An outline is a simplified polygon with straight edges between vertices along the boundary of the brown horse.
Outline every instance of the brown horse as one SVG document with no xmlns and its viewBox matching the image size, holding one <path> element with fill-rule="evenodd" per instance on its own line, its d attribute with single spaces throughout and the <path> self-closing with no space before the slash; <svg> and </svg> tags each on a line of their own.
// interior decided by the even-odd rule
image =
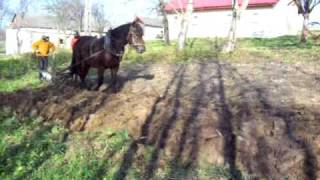
<svg viewBox="0 0 320 180">
<path fill-rule="evenodd" d="M 71 66 L 70 70 L 72 75 L 76 75 L 80 76 L 81 84 L 82 87 L 86 87 L 85 80 L 90 68 L 98 68 L 98 76 L 97 87 L 94 89 L 98 89 L 102 84 L 104 80 L 104 72 L 108 67 L 111 71 L 112 86 L 115 87 L 117 80 L 117 74 L 125 47 L 129 43 L 138 53 L 142 53 L 145 51 L 145 47 L 143 37 L 143 24 L 140 19 L 136 18 L 132 23 L 125 24 L 118 27 L 114 29 L 109 31 L 106 35 L 99 39 L 94 37 L 88 36 L 81 36 L 73 52 Z"/>
</svg>

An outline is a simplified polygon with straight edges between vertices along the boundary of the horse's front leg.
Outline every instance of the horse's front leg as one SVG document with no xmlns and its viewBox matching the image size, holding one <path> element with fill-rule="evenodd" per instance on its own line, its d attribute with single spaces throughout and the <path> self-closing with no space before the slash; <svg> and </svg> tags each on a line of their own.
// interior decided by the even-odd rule
<svg viewBox="0 0 320 180">
<path fill-rule="evenodd" d="M 114 91 L 117 92 L 117 76 L 118 68 L 112 68 L 111 71 L 111 83 L 113 84 L 111 84 Z"/>
<path fill-rule="evenodd" d="M 98 74 L 97 87 L 93 88 L 96 90 L 99 90 L 100 86 L 103 84 L 104 80 L 104 76 L 105 68 L 101 67 L 99 68 L 98 69 Z"/>
</svg>

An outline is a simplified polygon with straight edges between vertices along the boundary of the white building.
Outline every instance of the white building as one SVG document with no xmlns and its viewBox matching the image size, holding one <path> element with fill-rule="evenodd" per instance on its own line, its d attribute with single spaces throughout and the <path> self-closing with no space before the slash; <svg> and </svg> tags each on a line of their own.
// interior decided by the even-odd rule
<svg viewBox="0 0 320 180">
<path fill-rule="evenodd" d="M 151 40 L 162 39 L 163 37 L 163 24 L 161 20 L 157 19 L 149 18 L 145 17 L 143 18 L 142 18 L 145 25 L 145 27 L 144 32 L 145 30 L 144 36 L 144 40 Z"/>
<path fill-rule="evenodd" d="M 14 16 L 10 25 L 6 30 L 6 54 L 8 55 L 12 54 L 32 52 L 32 43 L 40 39 L 42 35 L 50 36 L 50 41 L 56 45 L 56 47 L 68 49 L 71 48 L 71 42 L 73 35 L 73 31 L 68 30 L 60 31 L 56 28 L 57 26 L 53 17 L 49 16 L 43 16 L 27 17 L 21 18 L 21 16 Z M 150 40 L 159 39 L 163 33 L 163 27 L 161 21 L 153 19 L 148 18 L 144 18 L 145 24 L 145 31 L 144 40 Z M 99 36 L 99 33 L 92 33 L 91 35 Z"/>
<path fill-rule="evenodd" d="M 301 31 L 303 19 L 301 15 L 298 15 L 297 7 L 289 0 L 250 0 L 248 8 L 242 15 L 238 31 L 239 37 L 258 37 L 265 38 L 276 37 L 286 35 L 296 35 Z M 231 4 L 231 0 L 194 0 L 194 12 L 189 26 L 188 37 L 226 37 L 228 34 L 232 17 Z M 166 5 L 166 10 L 169 14 L 168 16 L 170 39 L 177 39 L 180 28 L 181 17 L 176 12 L 186 8 L 187 0 L 172 0 Z M 315 22 L 320 22 L 320 8 L 318 5 L 310 15 L 310 22 L 317 21 Z"/>
<path fill-rule="evenodd" d="M 56 27 L 55 22 L 53 18 L 49 16 L 25 17 L 22 19 L 20 15 L 15 15 L 12 20 L 11 24 L 6 30 L 6 55 L 12 54 L 16 54 L 19 52 L 21 53 L 32 52 L 32 45 L 35 41 L 40 40 L 43 35 L 49 36 L 51 42 L 55 44 L 56 47 L 65 48 L 71 48 L 70 46 L 73 32 L 69 30 L 60 31 L 55 28 Z"/>
</svg>

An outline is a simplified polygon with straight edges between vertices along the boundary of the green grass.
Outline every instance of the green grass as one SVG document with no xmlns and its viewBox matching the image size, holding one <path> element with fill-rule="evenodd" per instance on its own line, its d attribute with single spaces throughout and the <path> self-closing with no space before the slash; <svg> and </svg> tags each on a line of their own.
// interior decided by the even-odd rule
<svg viewBox="0 0 320 180">
<path fill-rule="evenodd" d="M 305 44 L 299 44 L 299 38 L 294 36 L 282 36 L 284 37 L 266 39 L 256 38 L 243 38 L 238 40 L 237 47 L 234 53 L 230 54 L 225 54 L 221 52 L 223 46 L 226 42 L 226 40 L 221 38 L 211 39 L 202 39 L 196 38 L 188 40 L 185 50 L 181 51 L 177 50 L 175 41 L 174 40 L 170 46 L 165 46 L 163 42 L 159 41 L 151 41 L 146 44 L 147 51 L 141 55 L 137 54 L 133 49 L 129 50 L 124 57 L 124 63 L 130 64 L 139 63 L 179 63 L 177 64 L 185 63 L 200 62 L 215 59 L 236 61 L 241 62 L 274 61 L 280 61 L 284 63 L 306 63 L 319 61 L 320 55 L 319 53 L 320 49 L 320 41 L 316 42 L 310 40 Z"/>
<path fill-rule="evenodd" d="M 5 41 L 0 41 L 0 54 L 5 54 Z"/>
<path fill-rule="evenodd" d="M 50 122 L 44 122 L 38 118 L 18 118 L 8 110 L 0 110 L 0 179 L 80 179 L 114 179 L 121 165 L 123 156 L 130 147 L 132 140 L 126 131 L 114 131 L 109 129 L 99 132 L 70 132 L 58 123 Z M 143 54 L 138 54 L 131 49 L 124 55 L 123 65 L 129 65 L 139 63 L 168 63 L 181 64 L 218 59 L 245 62 L 270 61 L 280 61 L 286 63 L 299 63 L 320 62 L 320 45 L 309 40 L 306 45 L 299 45 L 297 37 L 283 37 L 271 39 L 240 39 L 236 51 L 232 54 L 220 54 L 221 47 L 224 43 L 224 39 L 190 39 L 186 48 L 183 52 L 178 52 L 174 41 L 171 46 L 165 46 L 161 41 L 154 41 L 146 43 L 147 51 Z M 0 56 L 0 92 L 13 92 L 21 89 L 46 86 L 38 80 L 37 62 L 29 53 L 21 56 Z M 196 177 L 200 179 L 228 179 L 237 177 L 237 179 L 248 179 L 247 175 L 231 174 L 229 167 L 203 166 L 199 169 L 185 169 L 177 162 L 167 164 L 163 170 L 156 172 L 156 178 L 183 179 L 187 177 Z M 154 146 L 144 146 L 143 151 L 139 153 L 139 157 L 128 170 L 128 179 L 141 179 L 145 166 L 149 162 Z M 71 57 L 71 53 L 67 51 L 60 51 L 54 58 L 50 59 L 50 65 L 57 71 L 69 65 Z"/>
<path fill-rule="evenodd" d="M 161 41 L 151 41 L 146 43 L 146 52 L 142 54 L 137 54 L 131 47 L 127 52 L 124 57 L 124 63 L 130 64 L 139 63 L 176 63 L 180 64 L 183 63 L 187 63 L 199 61 L 210 58 L 214 58 L 218 56 L 219 50 L 218 46 L 220 42 L 218 39 L 189 39 L 186 47 L 183 51 L 179 51 L 176 47 L 176 42 L 172 42 L 171 46 L 167 46 Z"/>
<path fill-rule="evenodd" d="M 220 56 L 223 58 L 228 59 L 235 61 L 245 62 L 266 61 L 276 61 L 280 62 L 293 64 L 294 63 L 308 63 L 319 62 L 320 58 L 320 53 L 319 55 L 320 47 L 320 41 L 316 42 L 310 40 L 305 44 L 300 44 L 298 37 L 290 36 L 283 36 L 283 37 L 267 39 L 253 38 L 255 39 L 240 39 L 236 50 L 233 54 L 228 56 L 224 55 Z"/>
<path fill-rule="evenodd" d="M 25 54 L 20 56 L 6 56 L 0 57 L 0 92 L 10 92 L 26 88 L 36 88 L 42 86 L 47 84 L 45 83 L 41 83 L 38 77 L 38 63 L 35 57 L 30 54 Z M 67 67 L 70 62 L 71 57 L 71 53 L 67 51 L 59 51 L 55 56 L 50 57 L 49 61 L 49 65 L 51 68 L 51 70 L 56 72 L 65 67 Z"/>
<path fill-rule="evenodd" d="M 182 51 L 178 51 L 176 47 L 176 42 L 172 42 L 171 46 L 167 46 L 161 41 L 150 41 L 146 43 L 146 52 L 142 54 L 137 54 L 134 49 L 128 48 L 122 62 L 122 66 L 128 66 L 139 63 L 146 64 L 159 63 L 180 64 L 184 64 L 207 61 L 214 59 L 226 60 L 238 62 L 253 62 L 276 61 L 286 63 L 308 63 L 319 62 L 320 58 L 320 41 L 315 43 L 311 39 L 305 44 L 299 44 L 299 38 L 292 36 L 278 37 L 280 38 L 262 39 L 257 38 L 251 39 L 239 39 L 235 52 L 231 54 L 224 54 L 220 52 L 225 43 L 225 39 L 218 38 L 214 39 L 189 39 L 186 48 Z M 46 85 L 38 80 L 37 71 L 37 62 L 29 53 L 21 56 L 4 56 L 0 57 L 0 92 L 10 92 L 26 88 L 34 88 Z M 71 52 L 60 50 L 53 59 L 53 56 L 49 61 L 53 71 L 55 72 L 69 65 L 71 57 Z"/>
<path fill-rule="evenodd" d="M 69 132 L 58 124 L 52 123 L 44 123 L 39 119 L 29 118 L 19 119 L 5 111 L 1 111 L 0 116 L 0 179 L 78 179 L 95 179 L 99 176 L 108 179 L 113 176 L 119 166 L 119 162 L 113 161 L 110 153 L 118 154 L 125 150 L 129 137 L 127 132 L 114 132 L 109 130 L 99 133 L 75 133 L 66 141 Z"/>
<path fill-rule="evenodd" d="M 44 122 L 40 119 L 30 118 L 18 118 L 8 110 L 0 110 L 0 179 L 6 180 L 19 179 L 40 179 L 44 180 L 65 179 L 103 179 L 110 180 L 115 178 L 120 169 L 123 156 L 130 147 L 132 140 L 126 131 L 114 131 L 110 129 L 99 132 L 70 132 L 57 123 L 51 122 Z M 162 179 L 168 178 L 175 179 L 179 179 L 189 177 L 195 177 L 203 179 L 217 179 L 222 178 L 226 179 L 232 177 L 229 172 L 228 168 L 212 166 L 200 169 L 186 169 L 174 167 L 168 164 L 161 173 L 157 173 L 155 178 Z M 145 166 L 149 161 L 153 148 L 147 146 L 144 150 L 139 153 L 139 157 L 128 170 L 127 175 L 128 179 L 142 179 Z M 174 168 L 174 173 L 171 172 Z"/>
</svg>

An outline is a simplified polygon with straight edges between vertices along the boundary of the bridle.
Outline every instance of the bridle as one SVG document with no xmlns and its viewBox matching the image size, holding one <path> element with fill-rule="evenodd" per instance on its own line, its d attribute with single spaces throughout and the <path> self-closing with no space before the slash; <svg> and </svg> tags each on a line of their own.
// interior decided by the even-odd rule
<svg viewBox="0 0 320 180">
<path fill-rule="evenodd" d="M 142 43 L 137 43 L 133 40 L 135 39 L 131 37 L 136 36 L 133 32 L 132 28 L 133 30 L 132 24 L 129 29 L 128 35 L 127 36 L 127 40 L 130 45 L 134 47 L 142 46 L 146 45 Z M 139 24 L 141 26 L 142 26 L 140 22 Z"/>
<path fill-rule="evenodd" d="M 124 52 L 122 51 L 119 52 L 115 49 L 113 49 L 111 39 L 111 28 L 107 33 L 104 38 L 104 42 L 103 49 L 108 51 L 110 53 L 116 56 L 121 57 L 123 56 Z M 138 43 L 133 39 L 136 39 L 132 37 L 137 36 L 134 32 L 133 29 L 134 28 L 132 24 L 131 23 L 127 37 L 127 41 L 130 46 L 134 47 L 145 46 L 145 44 L 143 43 Z M 140 23 L 139 24 L 140 26 L 144 26 Z"/>
</svg>

